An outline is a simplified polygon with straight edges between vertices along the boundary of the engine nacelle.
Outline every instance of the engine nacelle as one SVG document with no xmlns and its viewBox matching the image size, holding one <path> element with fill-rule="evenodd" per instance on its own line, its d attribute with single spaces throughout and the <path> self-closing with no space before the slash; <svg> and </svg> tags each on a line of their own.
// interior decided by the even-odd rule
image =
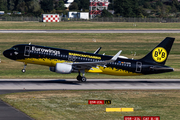
<svg viewBox="0 0 180 120">
<path fill-rule="evenodd" d="M 57 63 L 55 67 L 50 67 L 50 71 L 63 74 L 70 74 L 72 70 L 72 65 L 70 65 L 62 63 Z"/>
</svg>

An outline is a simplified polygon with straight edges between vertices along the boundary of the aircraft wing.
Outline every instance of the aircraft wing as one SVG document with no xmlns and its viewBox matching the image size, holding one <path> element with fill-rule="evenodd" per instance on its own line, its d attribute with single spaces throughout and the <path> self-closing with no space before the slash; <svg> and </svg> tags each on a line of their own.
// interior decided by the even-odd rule
<svg viewBox="0 0 180 120">
<path fill-rule="evenodd" d="M 71 63 L 72 64 L 74 68 L 79 69 L 89 69 L 93 67 L 100 66 L 104 66 L 105 68 L 105 65 L 111 62 L 112 62 L 116 61 L 118 57 L 122 51 L 121 49 L 118 53 L 109 60 L 104 61 L 90 62 L 85 62 Z"/>
</svg>

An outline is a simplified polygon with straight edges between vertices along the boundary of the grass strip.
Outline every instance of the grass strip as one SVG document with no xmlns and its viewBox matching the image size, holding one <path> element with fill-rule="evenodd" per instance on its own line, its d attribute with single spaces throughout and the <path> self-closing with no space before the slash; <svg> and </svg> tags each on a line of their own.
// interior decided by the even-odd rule
<svg viewBox="0 0 180 120">
<path fill-rule="evenodd" d="M 165 29 L 179 29 L 180 25 L 179 23 L 166 23 L 142 22 L 87 22 L 67 22 L 51 23 L 33 22 L 15 22 L 9 21 L 11 22 L 1 21 L 0 24 L 0 29 L 30 29 L 49 30 L 53 30 L 78 29 L 107 29 L 111 30 L 118 29 Z"/>
<path fill-rule="evenodd" d="M 160 116 L 160 119 L 165 120 L 176 120 L 180 119 L 180 113 L 179 115 L 180 107 L 179 108 L 180 101 L 180 90 L 92 90 L 88 91 L 70 90 L 65 91 L 61 90 L 59 91 L 48 91 L 30 92 L 16 93 L 4 95 L 0 96 L 1 99 L 9 104 L 25 113 L 31 117 L 37 120 L 46 120 L 51 119 L 58 120 L 56 119 L 68 120 L 72 119 L 77 120 L 85 120 L 83 119 L 90 120 L 112 120 L 116 119 L 123 120 L 125 116 Z M 123 108 L 121 107 L 128 108 L 134 108 L 134 112 L 129 113 L 127 112 L 119 113 L 121 112 L 105 112 L 105 108 Z M 87 100 L 93 100 L 111 100 L 111 105 L 89 105 Z"/>
</svg>

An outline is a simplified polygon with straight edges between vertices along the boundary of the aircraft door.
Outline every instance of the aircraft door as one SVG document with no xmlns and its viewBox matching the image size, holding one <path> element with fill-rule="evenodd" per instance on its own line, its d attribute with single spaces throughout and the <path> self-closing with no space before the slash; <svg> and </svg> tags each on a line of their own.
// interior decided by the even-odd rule
<svg viewBox="0 0 180 120">
<path fill-rule="evenodd" d="M 25 56 L 30 56 L 30 46 L 25 46 L 24 55 Z"/>
<path fill-rule="evenodd" d="M 141 72 L 142 68 L 142 62 L 136 62 L 136 72 Z"/>
</svg>

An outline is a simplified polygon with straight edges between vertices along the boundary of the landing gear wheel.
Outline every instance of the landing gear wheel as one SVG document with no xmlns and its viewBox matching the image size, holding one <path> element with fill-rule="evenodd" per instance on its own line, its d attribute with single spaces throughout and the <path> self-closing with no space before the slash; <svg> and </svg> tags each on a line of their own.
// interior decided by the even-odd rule
<svg viewBox="0 0 180 120">
<path fill-rule="evenodd" d="M 81 76 L 81 72 L 79 71 L 78 73 L 80 74 L 77 76 L 77 80 L 80 82 L 86 82 L 86 77 L 84 75 L 85 75 L 83 70 L 82 74 L 83 73 L 83 76 Z"/>
<path fill-rule="evenodd" d="M 22 72 L 25 73 L 27 71 L 24 69 L 22 69 Z"/>
<path fill-rule="evenodd" d="M 80 82 L 82 78 L 79 74 L 77 77 L 78 82 L 79 80 Z"/>
<path fill-rule="evenodd" d="M 86 82 L 86 77 L 82 77 L 81 80 L 82 82 Z"/>
</svg>

